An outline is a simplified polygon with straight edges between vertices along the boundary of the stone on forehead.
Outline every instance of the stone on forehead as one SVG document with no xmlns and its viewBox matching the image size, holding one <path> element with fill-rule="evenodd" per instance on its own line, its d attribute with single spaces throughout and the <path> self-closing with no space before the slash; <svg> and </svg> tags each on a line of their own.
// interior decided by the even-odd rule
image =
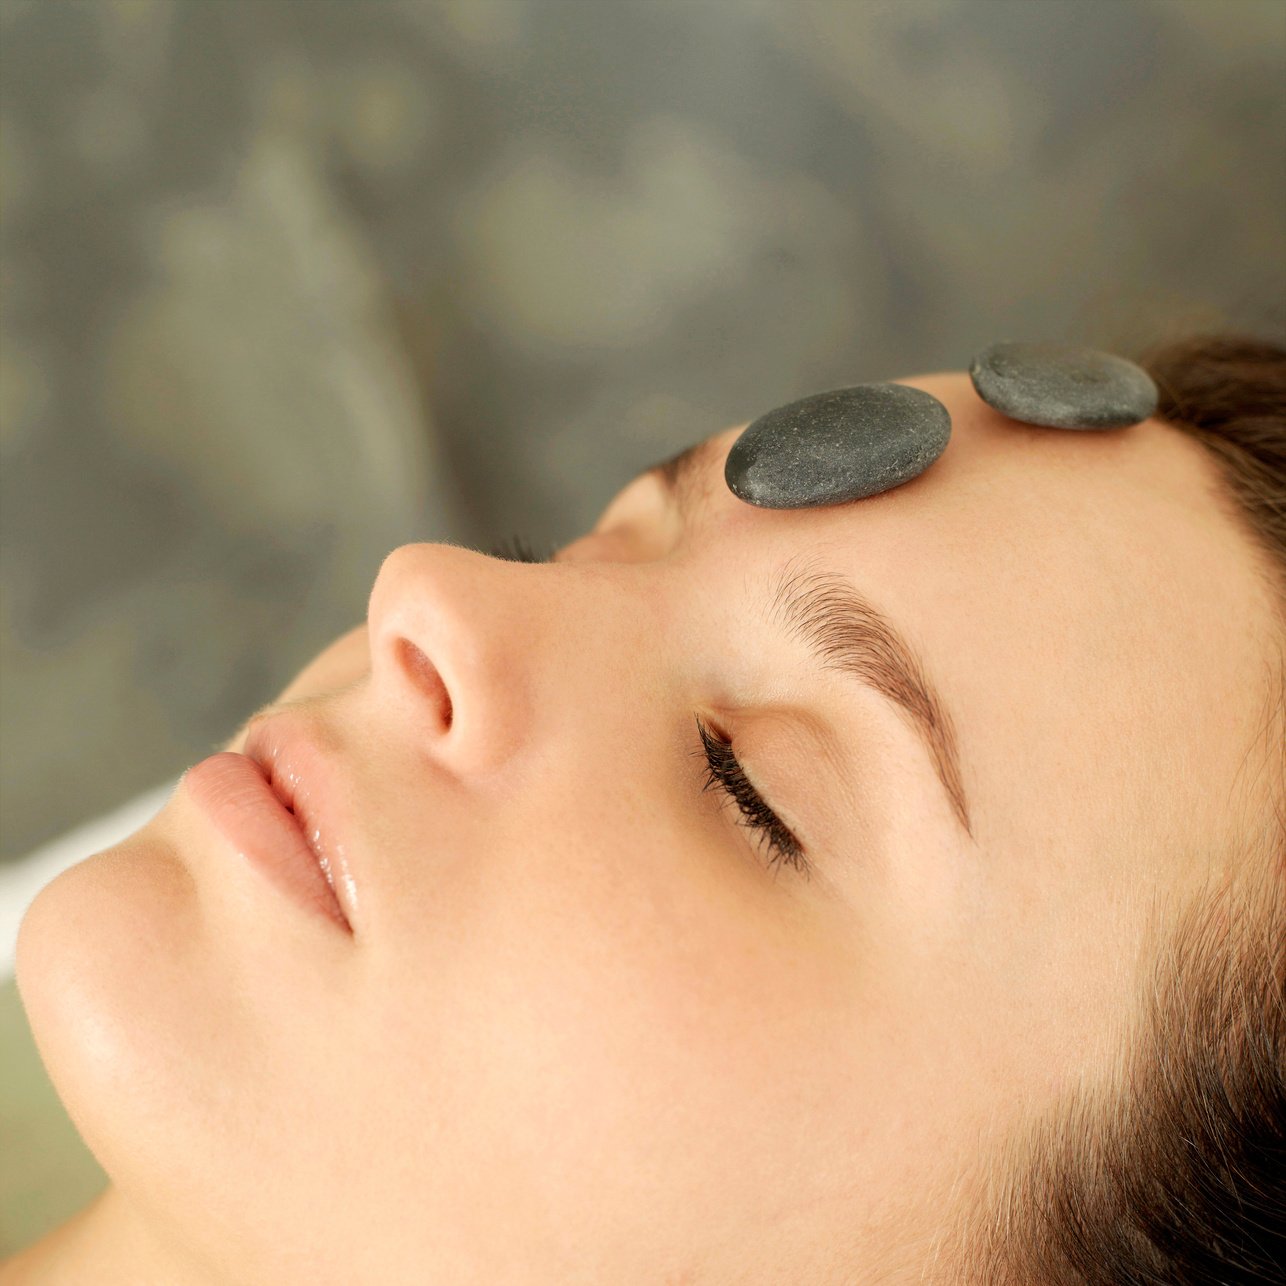
<svg viewBox="0 0 1286 1286">
<path fill-rule="evenodd" d="M 829 505 L 870 496 L 898 486 L 923 472 L 945 450 L 951 429 L 950 413 L 938 399 L 918 389 L 894 383 L 869 383 L 820 392 L 770 410 L 750 423 L 732 446 L 725 463 L 725 479 L 730 490 L 745 502 L 765 508 L 798 508 Z"/>
<path fill-rule="evenodd" d="M 1007 417 L 1033 425 L 1071 429 L 1108 429 L 1132 425 L 1148 418 L 1155 411 L 1159 393 L 1151 377 L 1134 362 L 1093 349 L 1055 343 L 1006 341 L 993 344 L 974 357 L 969 374 L 981 399 Z"/>
</svg>

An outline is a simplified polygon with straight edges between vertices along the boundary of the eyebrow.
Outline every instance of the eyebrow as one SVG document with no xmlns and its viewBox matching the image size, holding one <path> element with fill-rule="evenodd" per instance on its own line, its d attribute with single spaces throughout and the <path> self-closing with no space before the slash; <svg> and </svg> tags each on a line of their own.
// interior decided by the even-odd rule
<svg viewBox="0 0 1286 1286">
<path fill-rule="evenodd" d="M 770 608 L 778 623 L 806 643 L 820 667 L 848 674 L 879 693 L 905 713 L 926 748 L 955 815 L 968 837 L 973 838 L 970 810 L 963 782 L 954 718 L 931 679 L 921 655 L 886 614 L 849 579 L 837 573 L 818 570 L 810 560 L 792 559 L 778 576 Z M 709 489 L 710 463 L 723 450 L 716 438 L 707 438 L 648 469 L 643 476 L 654 476 L 686 522 Z"/>
<path fill-rule="evenodd" d="M 716 438 L 705 438 L 651 467 L 645 474 L 655 476 L 677 507 L 681 516 L 687 519 L 701 499 L 708 496 L 709 467 L 714 456 L 720 453 L 721 447 Z"/>
</svg>

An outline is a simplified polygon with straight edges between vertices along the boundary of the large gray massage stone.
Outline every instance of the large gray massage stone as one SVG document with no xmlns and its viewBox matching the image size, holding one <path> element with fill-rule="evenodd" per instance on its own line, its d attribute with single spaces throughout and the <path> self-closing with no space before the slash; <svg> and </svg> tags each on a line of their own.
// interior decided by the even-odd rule
<svg viewBox="0 0 1286 1286">
<path fill-rule="evenodd" d="M 798 508 L 829 505 L 873 495 L 904 483 L 924 471 L 945 450 L 952 426 L 948 411 L 938 399 L 920 390 L 895 383 L 870 383 L 821 392 L 770 410 L 750 423 L 732 446 L 725 463 L 725 479 L 730 490 L 745 502 L 765 508 Z"/>
<path fill-rule="evenodd" d="M 1055 343 L 1006 341 L 992 344 L 975 357 L 969 370 L 974 387 L 983 400 L 1009 418 L 1035 425 L 1071 429 L 1109 429 L 1135 424 L 1149 417 L 1156 409 L 1159 393 L 1151 377 L 1134 362 L 1093 349 Z"/>
</svg>

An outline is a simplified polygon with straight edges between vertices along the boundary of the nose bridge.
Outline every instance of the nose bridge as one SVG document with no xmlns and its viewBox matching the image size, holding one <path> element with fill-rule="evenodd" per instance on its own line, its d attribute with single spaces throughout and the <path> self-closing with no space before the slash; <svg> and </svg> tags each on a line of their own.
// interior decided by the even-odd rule
<svg viewBox="0 0 1286 1286">
<path fill-rule="evenodd" d="M 368 611 L 373 686 L 405 716 L 404 725 L 447 770 L 462 774 L 484 773 L 502 766 L 538 728 L 542 702 L 556 695 L 559 672 L 574 652 L 580 597 L 562 569 L 506 562 L 453 546 L 419 544 L 402 546 L 386 557 L 373 586 Z"/>
</svg>

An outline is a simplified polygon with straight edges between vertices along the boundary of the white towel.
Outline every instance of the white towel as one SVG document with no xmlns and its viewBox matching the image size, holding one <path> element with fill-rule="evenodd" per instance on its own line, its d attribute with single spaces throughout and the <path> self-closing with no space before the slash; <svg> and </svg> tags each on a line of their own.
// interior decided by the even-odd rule
<svg viewBox="0 0 1286 1286">
<path fill-rule="evenodd" d="M 16 940 L 21 919 L 39 891 L 65 869 L 121 841 L 143 827 L 165 804 L 177 786 L 177 779 L 137 796 L 118 808 L 89 821 L 39 847 L 24 858 L 0 866 L 0 985 L 13 975 Z"/>
</svg>

